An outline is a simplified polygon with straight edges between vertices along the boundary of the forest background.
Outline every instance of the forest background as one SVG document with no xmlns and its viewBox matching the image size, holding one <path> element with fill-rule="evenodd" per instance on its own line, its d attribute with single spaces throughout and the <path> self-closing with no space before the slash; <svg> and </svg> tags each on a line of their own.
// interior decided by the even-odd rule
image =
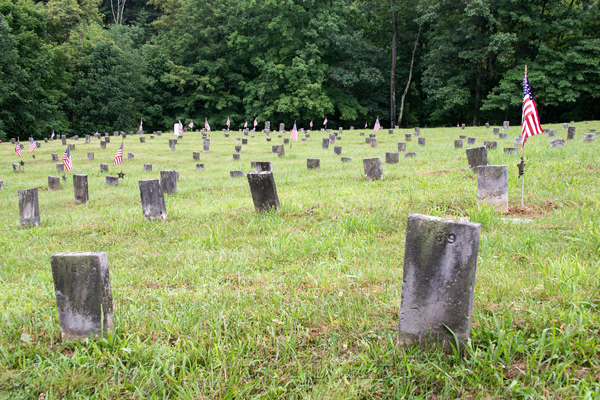
<svg viewBox="0 0 600 400">
<path fill-rule="evenodd" d="M 214 129 L 222 129 L 228 116 L 236 130 L 247 121 L 296 123 L 306 129 L 311 119 L 318 129 L 326 116 L 331 126 L 371 127 L 378 116 L 383 126 L 450 126 L 458 123 L 477 126 L 486 122 L 520 124 L 524 68 L 527 64 L 542 123 L 597 119 L 600 115 L 600 39 L 598 1 L 554 0 L 46 0 L 0 0 L 0 137 L 47 137 L 52 130 L 64 135 L 132 129 L 136 131 L 142 118 L 145 130 L 163 130 L 178 120 L 202 125 L 206 117 Z"/>
</svg>

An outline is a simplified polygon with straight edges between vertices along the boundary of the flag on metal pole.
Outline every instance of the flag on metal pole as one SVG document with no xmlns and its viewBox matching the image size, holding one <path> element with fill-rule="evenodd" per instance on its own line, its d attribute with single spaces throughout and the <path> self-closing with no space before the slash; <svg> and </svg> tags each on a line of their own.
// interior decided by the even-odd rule
<svg viewBox="0 0 600 400">
<path fill-rule="evenodd" d="M 381 127 L 378 117 L 377 117 L 374 127 L 374 131 L 377 132 L 379 131 Z"/>
<path fill-rule="evenodd" d="M 290 138 L 296 140 L 297 142 L 298 138 L 298 133 L 297 129 L 296 122 L 295 122 L 293 127 L 290 133 Z"/>
<path fill-rule="evenodd" d="M 313 126 L 313 120 L 311 120 L 309 124 L 310 130 L 312 130 Z"/>
<path fill-rule="evenodd" d="M 15 154 L 19 156 L 20 157 L 22 157 L 21 152 L 20 143 L 17 139 L 17 141 L 15 149 Z"/>
<path fill-rule="evenodd" d="M 230 119 L 231 118 L 227 117 L 226 126 L 227 126 L 227 130 L 229 130 L 230 126 Z"/>
<path fill-rule="evenodd" d="M 255 118 L 253 122 L 254 129 L 258 124 L 257 119 Z"/>
<path fill-rule="evenodd" d="M 122 164 L 123 156 L 123 142 L 122 142 L 114 158 L 113 166 L 115 166 L 121 164 Z"/>
<path fill-rule="evenodd" d="M 142 117 L 140 120 L 140 125 L 138 131 L 139 132 L 143 130 L 143 126 Z"/>
<path fill-rule="evenodd" d="M 33 152 L 36 148 L 36 145 L 32 137 L 30 137 L 29 140 L 30 145 L 29 146 L 29 152 Z"/>
<path fill-rule="evenodd" d="M 191 128 L 189 129 L 193 129 L 194 125 L 193 121 L 189 121 L 191 122 L 187 125 Z"/>
<path fill-rule="evenodd" d="M 325 116 L 323 124 L 326 128 L 326 126 L 328 122 L 327 116 L 326 118 Z"/>
<path fill-rule="evenodd" d="M 210 126 L 206 118 L 205 117 L 205 122 L 204 127 L 208 133 L 210 130 Z"/>
<path fill-rule="evenodd" d="M 244 130 L 245 129 L 248 127 L 248 123 L 246 119 L 244 126 Z"/>
<path fill-rule="evenodd" d="M 70 150 L 68 146 L 67 148 L 63 154 L 62 159 L 62 161 L 65 167 L 66 171 L 70 171 L 72 168 L 72 163 L 71 159 Z"/>
<path fill-rule="evenodd" d="M 55 135 L 54 131 L 52 131 L 50 138 L 51 139 L 53 139 Z"/>
</svg>

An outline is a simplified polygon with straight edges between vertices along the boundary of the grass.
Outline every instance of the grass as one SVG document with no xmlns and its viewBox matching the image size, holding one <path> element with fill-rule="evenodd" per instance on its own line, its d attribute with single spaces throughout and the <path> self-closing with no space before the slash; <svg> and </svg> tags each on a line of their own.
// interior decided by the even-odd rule
<svg viewBox="0 0 600 400">
<path fill-rule="evenodd" d="M 203 150 L 200 133 L 186 133 L 174 152 L 168 151 L 168 133 L 142 144 L 135 135 L 125 138 L 124 151 L 135 153 L 134 161 L 124 160 L 125 177 L 117 187 L 107 187 L 98 164 L 108 162 L 111 175 L 121 170 L 111 165 L 120 141 L 115 138 L 101 151 L 98 139 L 73 141 L 73 172 L 88 174 L 90 203 L 74 205 L 71 173 L 60 191 L 47 191 L 47 175 L 57 175 L 50 154 L 64 152 L 59 140 L 41 144 L 34 161 L 24 148 L 25 173 L 13 173 L 11 163 L 17 161 L 11 143 L 0 143 L 2 157 L 0 205 L 3 214 L 0 236 L 0 398 L 14 399 L 107 398 L 256 399 L 473 398 L 600 398 L 600 203 L 598 143 L 582 143 L 583 133 L 600 123 L 577 123 L 577 137 L 563 148 L 549 148 L 545 134 L 528 139 L 524 209 L 520 207 L 521 184 L 517 176 L 518 157 L 505 155 L 501 148 L 510 146 L 520 127 L 510 127 L 508 140 L 498 140 L 498 150 L 489 151 L 490 164 L 509 165 L 509 216 L 477 205 L 477 178 L 468 168 L 464 149 L 453 149 L 453 142 L 461 133 L 477 138 L 477 145 L 493 137 L 491 128 L 421 129 L 428 145 L 407 142 L 407 151 L 417 151 L 417 157 L 384 167 L 383 181 L 365 181 L 361 159 L 394 151 L 410 130 L 380 131 L 378 148 L 367 147 L 358 131 L 344 131 L 342 155 L 355 161 L 343 164 L 331 149 L 321 150 L 322 132 L 313 132 L 307 142 L 297 142 L 281 159 L 270 153 L 271 145 L 281 143 L 275 132 L 271 143 L 260 133 L 243 146 L 240 162 L 231 159 L 239 132 L 226 139 L 221 132 L 213 132 L 210 150 L 194 162 L 191 152 Z M 463 355 L 398 347 L 397 332 L 406 224 L 409 213 L 468 219 L 482 224 L 471 338 Z M 61 343 L 49 255 L 65 251 L 103 251 L 108 255 L 115 312 L 115 331 L 106 337 L 80 343 Z M 281 211 L 256 215 L 246 178 L 229 179 L 229 170 L 250 170 L 250 160 L 273 160 Z M 179 170 L 178 194 L 165 196 L 168 221 L 147 221 L 142 217 L 138 180 L 156 178 L 163 169 Z M 39 188 L 41 227 L 20 228 L 17 189 Z M 306 158 L 321 158 L 321 170 L 306 170 Z M 143 173 L 144 163 L 153 163 L 154 173 Z M 559 137 L 567 137 L 561 126 L 544 126 L 557 129 Z M 87 161 L 86 151 L 95 151 L 95 161 Z M 195 171 L 196 162 L 205 163 L 205 171 Z M 513 218 L 530 219 L 529 223 L 505 221 Z"/>
</svg>

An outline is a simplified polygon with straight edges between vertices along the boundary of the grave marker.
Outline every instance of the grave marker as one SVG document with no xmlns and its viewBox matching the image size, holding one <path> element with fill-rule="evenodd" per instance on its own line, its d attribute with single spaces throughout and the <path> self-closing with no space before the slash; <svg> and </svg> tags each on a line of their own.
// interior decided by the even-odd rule
<svg viewBox="0 0 600 400">
<path fill-rule="evenodd" d="M 399 163 L 399 153 L 397 152 L 386 152 L 385 156 L 386 162 L 386 164 L 395 164 Z"/>
<path fill-rule="evenodd" d="M 574 139 L 576 127 L 572 126 L 570 126 L 568 127 L 567 140 L 572 140 Z"/>
<path fill-rule="evenodd" d="M 177 143 L 177 139 L 169 139 L 169 149 L 170 151 L 174 151 L 175 150 L 175 146 Z"/>
<path fill-rule="evenodd" d="M 426 138 L 423 137 L 419 137 L 418 140 L 418 144 L 422 146 L 425 146 L 426 142 Z"/>
<path fill-rule="evenodd" d="M 399 152 L 404 152 L 406 149 L 406 143 L 404 142 L 399 142 L 398 141 L 397 146 Z"/>
<path fill-rule="evenodd" d="M 378 180 L 383 178 L 383 169 L 381 159 L 379 156 L 374 158 L 367 158 L 363 159 L 363 166 L 366 179 L 371 180 Z"/>
<path fill-rule="evenodd" d="M 508 212 L 508 166 L 504 165 L 489 165 L 483 166 L 479 165 L 477 169 L 478 177 L 478 198 L 479 204 L 487 204 L 496 207 L 499 212 Z"/>
<path fill-rule="evenodd" d="M 108 172 L 108 164 L 100 164 L 100 172 Z"/>
<path fill-rule="evenodd" d="M 152 164 L 144 164 L 144 172 L 149 173 L 147 172 L 152 172 Z"/>
<path fill-rule="evenodd" d="M 75 204 L 84 204 L 89 201 L 88 182 L 88 176 L 80 174 L 73 174 L 74 194 Z"/>
<path fill-rule="evenodd" d="M 89 161 L 94 160 L 94 152 L 88 152 L 87 154 L 87 158 Z"/>
<path fill-rule="evenodd" d="M 60 188 L 60 177 L 50 176 L 48 176 L 48 190 L 59 190 Z"/>
<path fill-rule="evenodd" d="M 480 147 L 475 147 L 466 149 L 466 153 L 469 165 L 472 171 L 475 172 L 477 171 L 477 167 L 481 165 L 488 165 L 487 154 L 487 149 L 484 145 Z"/>
<path fill-rule="evenodd" d="M 118 186 L 118 177 L 110 176 L 107 175 L 106 178 L 106 186 Z"/>
<path fill-rule="evenodd" d="M 25 227 L 30 226 L 40 226 L 40 218 L 38 194 L 38 188 L 32 189 L 18 190 L 18 198 L 20 213 L 20 222 L 21 226 Z"/>
<path fill-rule="evenodd" d="M 160 171 L 162 192 L 165 194 L 172 194 L 177 193 L 177 183 L 179 175 L 178 171 L 172 170 L 164 170 Z"/>
<path fill-rule="evenodd" d="M 243 177 L 243 171 L 239 170 L 232 170 L 234 171 L 230 171 L 230 177 L 233 178 L 238 178 Z"/>
<path fill-rule="evenodd" d="M 204 165 L 203 163 L 199 163 L 197 164 L 196 165 L 196 171 L 203 171 L 204 169 Z"/>
<path fill-rule="evenodd" d="M 308 160 L 307 158 L 307 169 L 320 169 L 320 159 L 313 159 L 309 158 Z"/>
<path fill-rule="evenodd" d="M 280 204 L 276 187 L 272 171 L 249 171 L 247 175 L 252 197 L 256 212 L 275 210 L 276 211 L 280 209 Z"/>
<path fill-rule="evenodd" d="M 334 155 L 341 155 L 342 153 L 342 146 L 334 146 Z"/>
<path fill-rule="evenodd" d="M 508 155 L 518 155 L 518 148 L 514 147 L 508 147 L 503 149 L 504 153 Z"/>
</svg>

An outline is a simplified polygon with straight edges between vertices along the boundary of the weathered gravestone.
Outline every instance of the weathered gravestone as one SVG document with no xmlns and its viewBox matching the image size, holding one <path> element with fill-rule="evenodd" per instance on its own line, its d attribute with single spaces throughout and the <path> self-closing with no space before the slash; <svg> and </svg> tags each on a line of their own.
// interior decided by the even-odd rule
<svg viewBox="0 0 600 400">
<path fill-rule="evenodd" d="M 248 143 L 248 139 L 246 138 L 242 138 L 241 141 L 242 145 L 247 145 Z M 289 142 L 289 139 L 288 140 Z"/>
<path fill-rule="evenodd" d="M 100 148 L 102 149 L 106 149 L 106 142 L 105 140 L 101 140 L 100 143 Z"/>
<path fill-rule="evenodd" d="M 562 128 L 564 129 L 568 129 L 569 125 L 568 123 L 563 123 Z"/>
<path fill-rule="evenodd" d="M 69 144 L 69 148 L 71 151 L 75 150 L 75 144 Z"/>
<path fill-rule="evenodd" d="M 283 143 L 287 145 L 288 144 L 290 143 L 290 139 L 288 138 L 284 138 Z"/>
<path fill-rule="evenodd" d="M 463 140 L 459 139 L 455 140 L 454 141 L 454 148 L 463 148 Z"/>
<path fill-rule="evenodd" d="M 53 162 L 57 162 L 58 160 L 58 154 L 56 153 L 52 153 L 51 156 L 51 158 Z"/>
<path fill-rule="evenodd" d="M 491 150 L 495 150 L 497 147 L 497 142 L 495 141 L 484 141 L 484 145 L 487 149 Z"/>
<path fill-rule="evenodd" d="M 256 212 L 259 212 L 273 210 L 280 210 L 280 205 L 272 171 L 249 171 L 247 175 L 252 197 Z"/>
<path fill-rule="evenodd" d="M 489 129 L 490 127 L 490 126 L 489 122 L 486 122 L 485 125 L 486 129 Z"/>
<path fill-rule="evenodd" d="M 196 171 L 203 171 L 204 169 L 204 165 L 203 163 L 199 163 L 197 164 L 196 165 Z"/>
<path fill-rule="evenodd" d="M 467 140 L 467 136 L 465 135 L 459 135 L 459 138 L 462 140 Z"/>
<path fill-rule="evenodd" d="M 230 177 L 233 178 L 238 178 L 243 177 L 243 171 L 239 170 L 232 170 L 234 171 L 230 171 Z"/>
<path fill-rule="evenodd" d="M 399 163 L 399 153 L 397 152 L 386 152 L 385 156 L 386 164 L 395 164 Z"/>
<path fill-rule="evenodd" d="M 62 340 L 84 340 L 93 335 L 102 336 L 108 332 L 112 332 L 114 328 L 114 316 L 108 264 L 106 254 L 102 252 L 84 252 L 80 253 L 56 253 L 51 256 L 51 264 L 59 318 Z"/>
<path fill-rule="evenodd" d="M 418 140 L 418 144 L 422 146 L 425 146 L 426 142 L 426 138 L 423 137 L 419 137 Z"/>
<path fill-rule="evenodd" d="M 19 163 L 14 163 L 12 164 L 13 168 L 14 173 L 15 172 L 19 172 L 21 169 L 21 167 Z"/>
<path fill-rule="evenodd" d="M 80 174 L 73 174 L 74 194 L 75 204 L 84 204 L 89 201 L 88 182 L 88 176 Z"/>
<path fill-rule="evenodd" d="M 62 146 L 65 146 L 67 144 L 66 140 L 66 136 L 64 135 L 62 135 L 61 138 Z"/>
<path fill-rule="evenodd" d="M 405 134 L 405 141 L 407 142 L 412 141 L 412 134 Z"/>
<path fill-rule="evenodd" d="M 487 153 L 487 149 L 484 145 L 480 147 L 475 147 L 466 149 L 466 153 L 469 165 L 472 171 L 475 172 L 477 171 L 477 167 L 481 165 L 488 165 Z"/>
<path fill-rule="evenodd" d="M 4 182 L 0 180 L 0 190 L 3 190 L 4 188 Z"/>
<path fill-rule="evenodd" d="M 285 125 L 284 123 L 280 123 L 279 130 L 281 132 L 283 132 L 285 129 Z"/>
<path fill-rule="evenodd" d="M 59 174 L 60 173 L 64 172 L 64 164 L 62 163 L 56 163 L 56 170 Z"/>
<path fill-rule="evenodd" d="M 88 152 L 87 155 L 87 159 L 91 161 L 92 160 L 94 160 L 94 152 Z"/>
<path fill-rule="evenodd" d="M 60 177 L 50 176 L 48 176 L 48 190 L 59 190 L 60 188 Z"/>
<path fill-rule="evenodd" d="M 272 152 L 277 154 L 279 158 L 285 155 L 285 149 L 284 145 L 276 145 L 272 146 Z"/>
<path fill-rule="evenodd" d="M 500 133 L 500 129 L 498 128 L 493 128 L 493 134 L 495 135 L 499 135 Z"/>
<path fill-rule="evenodd" d="M 394 133 L 394 130 L 392 129 L 388 129 L 388 134 L 390 134 L 390 135 Z"/>
<path fill-rule="evenodd" d="M 504 121 L 503 124 L 503 130 L 508 130 L 510 125 L 509 121 Z"/>
<path fill-rule="evenodd" d="M 170 151 L 174 151 L 175 150 L 175 146 L 177 143 L 177 139 L 169 139 L 169 149 Z"/>
<path fill-rule="evenodd" d="M 575 131 L 576 129 L 573 125 L 573 127 L 570 126 L 568 127 L 567 140 L 573 140 L 575 135 Z"/>
<path fill-rule="evenodd" d="M 240 153 L 233 153 L 232 156 L 233 156 L 233 160 L 235 161 L 239 161 L 240 159 Z"/>
<path fill-rule="evenodd" d="M 134 154 L 130 152 L 128 152 L 127 159 L 129 160 L 133 160 L 134 158 Z"/>
<path fill-rule="evenodd" d="M 89 135 L 85 135 L 85 143 L 88 144 L 89 144 L 91 140 L 91 136 Z"/>
<path fill-rule="evenodd" d="M 584 134 L 584 140 L 583 138 L 584 143 L 589 143 L 594 141 L 596 135 L 592 133 L 588 133 L 590 134 Z"/>
<path fill-rule="evenodd" d="M 353 160 L 352 158 L 346 157 L 341 157 L 341 161 L 344 162 L 352 162 Z"/>
<path fill-rule="evenodd" d="M 514 146 L 521 146 L 522 142 L 522 137 L 515 137 L 514 140 Z"/>
<path fill-rule="evenodd" d="M 152 164 L 144 164 L 144 172 L 149 173 L 147 172 L 152 172 L 153 168 L 152 169 Z"/>
<path fill-rule="evenodd" d="M 467 143 L 468 145 L 475 144 L 476 140 L 476 138 L 470 137 L 467 138 Z"/>
<path fill-rule="evenodd" d="M 477 170 L 478 176 L 478 198 L 479 204 L 487 204 L 496 207 L 499 212 L 508 212 L 508 166 L 504 165 L 488 165 L 486 166 L 478 166 Z"/>
<path fill-rule="evenodd" d="M 516 147 L 508 147 L 503 149 L 504 153 L 508 155 L 518 155 L 518 148 Z"/>
<path fill-rule="evenodd" d="M 550 142 L 550 147 L 564 147 L 565 145 L 565 140 L 563 139 L 555 139 Z"/>
<path fill-rule="evenodd" d="M 366 179 L 371 180 L 378 180 L 383 178 L 383 169 L 381 159 L 379 156 L 374 158 L 367 158 L 363 159 L 363 166 Z"/>
<path fill-rule="evenodd" d="M 462 131 L 463 130 L 466 128 L 466 124 L 462 124 L 461 127 Z"/>
<path fill-rule="evenodd" d="M 236 145 L 235 144 L 234 149 L 236 153 L 240 153 L 242 149 L 242 146 L 240 145 Z"/>
<path fill-rule="evenodd" d="M 172 194 L 177 193 L 177 183 L 179 175 L 178 171 L 172 170 L 164 170 L 160 171 L 161 181 L 162 192 L 166 194 Z"/>
<path fill-rule="evenodd" d="M 334 144 L 336 140 L 336 136 L 334 134 L 330 134 L 329 136 L 329 140 L 330 144 Z"/>
<path fill-rule="evenodd" d="M 399 317 L 399 340 L 401 344 L 411 346 L 416 344 L 424 347 L 437 346 L 448 350 L 457 345 L 462 346 L 469 339 L 480 234 L 480 223 L 462 222 L 412 213 L 408 218 L 406 234 L 401 302 Z"/>
<path fill-rule="evenodd" d="M 334 146 L 334 155 L 341 155 L 342 153 L 342 146 Z"/>
<path fill-rule="evenodd" d="M 406 143 L 404 142 L 399 142 L 398 141 L 397 146 L 399 152 L 404 152 L 406 149 Z"/>
<path fill-rule="evenodd" d="M 420 127 L 415 127 L 414 130 L 414 135 L 415 137 L 419 137 L 420 135 Z"/>
<path fill-rule="evenodd" d="M 414 152 L 405 152 L 404 157 L 405 158 L 412 158 L 416 157 L 416 153 Z"/>
<path fill-rule="evenodd" d="M 200 156 L 200 152 L 198 151 L 193 151 L 193 160 L 199 160 Z"/>
<path fill-rule="evenodd" d="M 106 186 L 118 186 L 118 177 L 112 176 L 106 176 Z"/>
<path fill-rule="evenodd" d="M 369 137 L 365 138 L 365 143 L 370 145 L 371 143 L 372 137 Z"/>
<path fill-rule="evenodd" d="M 507 133 L 499 133 L 499 139 L 507 139 Z"/>
<path fill-rule="evenodd" d="M 548 134 L 548 137 L 555 137 L 556 135 L 556 131 L 555 129 L 551 129 Z"/>
<path fill-rule="evenodd" d="M 18 198 L 20 213 L 20 222 L 21 226 L 26 227 L 31 225 L 34 226 L 40 226 L 40 218 L 38 194 L 38 188 L 32 189 L 18 190 Z"/>
<path fill-rule="evenodd" d="M 204 153 L 208 153 L 210 150 L 210 140 L 204 140 L 203 143 L 203 151 Z"/>
<path fill-rule="evenodd" d="M 162 219 L 166 219 L 167 215 L 162 184 L 160 179 L 154 179 L 150 180 L 142 180 L 138 182 L 140 191 L 141 200 L 143 215 L 147 220 Z"/>
<path fill-rule="evenodd" d="M 100 164 L 100 172 L 108 172 L 108 164 Z"/>
<path fill-rule="evenodd" d="M 370 142 L 371 148 L 376 148 L 378 145 L 378 139 L 376 138 L 371 138 L 371 144 Z"/>
<path fill-rule="evenodd" d="M 313 159 L 309 158 L 308 160 L 307 158 L 307 169 L 320 169 L 320 159 Z"/>
<path fill-rule="evenodd" d="M 111 140 L 109 136 L 106 136 L 105 139 L 105 141 L 107 144 L 110 143 Z"/>
</svg>

